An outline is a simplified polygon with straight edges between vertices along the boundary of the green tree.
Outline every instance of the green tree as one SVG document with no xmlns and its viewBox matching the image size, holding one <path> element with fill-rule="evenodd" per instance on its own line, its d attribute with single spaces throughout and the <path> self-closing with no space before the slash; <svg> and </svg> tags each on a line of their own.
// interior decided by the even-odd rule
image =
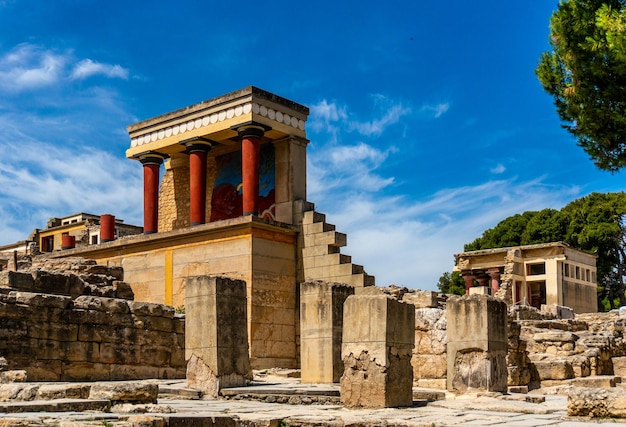
<svg viewBox="0 0 626 427">
<path fill-rule="evenodd" d="M 554 97 L 555 106 L 565 128 L 575 136 L 579 145 L 585 150 L 599 169 L 617 171 L 626 165 L 626 0 L 562 0 L 550 21 L 550 43 L 553 51 L 543 53 L 538 63 L 536 73 L 544 89 Z"/>
<path fill-rule="evenodd" d="M 451 273 L 446 272 L 440 277 L 437 285 L 439 290 L 443 293 L 450 294 L 465 295 L 465 281 L 459 272 L 455 271 Z"/>
</svg>

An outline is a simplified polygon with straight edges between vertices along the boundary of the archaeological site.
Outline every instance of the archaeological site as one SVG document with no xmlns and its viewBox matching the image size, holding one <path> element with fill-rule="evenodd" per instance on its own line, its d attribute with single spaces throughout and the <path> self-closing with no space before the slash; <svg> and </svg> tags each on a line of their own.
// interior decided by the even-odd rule
<svg viewBox="0 0 626 427">
<path fill-rule="evenodd" d="M 83 213 L 51 220 L 44 230 L 36 229 L 27 240 L 0 249 L 0 426 L 293 426 L 602 425 L 626 418 L 626 390 L 620 381 L 626 374 L 626 309 L 597 313 L 596 257 L 558 243 L 459 253 L 455 268 L 465 277 L 466 295 L 460 296 L 393 286 L 379 287 L 365 269 L 341 251 L 349 242 L 306 197 L 307 107 L 252 86 L 127 126 L 130 143 L 125 155 L 144 171 L 143 227 L 126 224 L 111 214 L 95 215 Z"/>
</svg>

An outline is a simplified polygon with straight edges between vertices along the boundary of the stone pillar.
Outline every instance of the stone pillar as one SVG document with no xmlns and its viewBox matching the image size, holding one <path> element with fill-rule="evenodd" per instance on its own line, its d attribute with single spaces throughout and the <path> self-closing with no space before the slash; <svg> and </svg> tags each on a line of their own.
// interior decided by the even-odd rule
<svg viewBox="0 0 626 427">
<path fill-rule="evenodd" d="M 260 170 L 260 143 L 265 131 L 265 127 L 259 124 L 252 123 L 238 127 L 237 129 L 242 145 L 242 172 L 243 194 L 243 215 L 258 215 L 259 186 Z"/>
<path fill-rule="evenodd" d="M 181 144 L 186 146 L 186 151 L 189 155 L 190 181 L 190 222 L 191 226 L 203 224 L 206 222 L 206 202 L 207 196 L 206 185 L 207 163 L 207 154 L 211 149 L 214 143 L 210 140 L 199 137 L 183 140 Z"/>
<path fill-rule="evenodd" d="M 354 288 L 346 285 L 318 281 L 301 283 L 300 288 L 300 326 L 301 348 L 301 383 L 338 383 L 344 370 L 341 352 L 343 321 L 343 306 L 347 297 L 354 294 Z"/>
<path fill-rule="evenodd" d="M 499 290 L 500 284 L 500 273 L 499 269 L 491 269 L 487 271 L 487 273 L 491 280 L 492 295 L 496 296 L 495 295 L 498 290 Z"/>
<path fill-rule="evenodd" d="M 413 305 L 394 300 L 384 295 L 365 295 L 348 296 L 344 305 L 344 315 L 342 353 L 345 370 L 340 382 L 341 402 L 347 407 L 378 408 L 412 406 L 412 393 L 413 371 L 411 364 L 411 358 L 415 340 L 415 309 Z"/>
<path fill-rule="evenodd" d="M 469 391 L 487 391 L 506 392 L 508 371 L 506 358 L 508 350 L 507 335 L 507 304 L 499 299 L 484 295 L 471 295 L 473 296 L 453 297 L 449 298 L 446 305 L 447 327 L 448 340 L 447 349 L 447 390 L 462 393 Z"/>
<path fill-rule="evenodd" d="M 187 362 L 187 385 L 191 388 L 202 390 L 205 396 L 217 397 L 221 388 L 246 385 L 246 379 L 252 379 L 248 348 L 246 285 L 245 281 L 213 276 L 198 276 L 185 279 L 186 292 L 185 303 L 186 310 L 185 333 L 185 355 Z"/>
<path fill-rule="evenodd" d="M 469 295 L 470 291 L 470 288 L 472 288 L 474 283 L 474 275 L 470 274 L 467 274 L 463 273 L 463 277 L 465 281 L 465 295 Z"/>
<path fill-rule="evenodd" d="M 112 241 L 115 239 L 115 216 L 108 214 L 104 214 L 100 216 L 100 242 L 102 243 Z"/>
<path fill-rule="evenodd" d="M 160 166 L 163 162 L 165 156 L 161 154 L 151 152 L 140 157 L 140 160 L 143 165 L 144 173 L 144 234 L 151 234 L 158 232 L 158 203 L 159 181 L 159 176 Z"/>
</svg>

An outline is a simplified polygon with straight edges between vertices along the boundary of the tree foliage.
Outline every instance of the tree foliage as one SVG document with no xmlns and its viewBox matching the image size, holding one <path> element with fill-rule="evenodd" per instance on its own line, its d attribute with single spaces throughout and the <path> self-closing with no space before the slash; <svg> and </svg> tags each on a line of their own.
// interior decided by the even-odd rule
<svg viewBox="0 0 626 427">
<path fill-rule="evenodd" d="M 563 0 L 551 18 L 550 25 L 551 34 L 550 41 L 552 51 L 543 53 L 538 63 L 536 73 L 544 89 L 553 96 L 556 108 L 564 127 L 576 137 L 579 145 L 585 150 L 600 169 L 616 171 L 626 166 L 626 0 Z"/>
<path fill-rule="evenodd" d="M 451 273 L 446 271 L 439 279 L 437 286 L 442 293 L 450 294 L 465 295 L 465 282 L 463 278 L 460 273 L 455 271 Z"/>
<path fill-rule="evenodd" d="M 598 296 L 600 301 L 605 300 L 612 307 L 626 303 L 624 292 L 624 283 L 626 279 L 626 193 L 594 193 L 571 202 L 560 210 L 546 209 L 539 211 L 529 211 L 506 218 L 491 229 L 486 230 L 483 235 L 464 247 L 466 251 L 562 241 L 575 248 L 597 255 Z"/>
</svg>

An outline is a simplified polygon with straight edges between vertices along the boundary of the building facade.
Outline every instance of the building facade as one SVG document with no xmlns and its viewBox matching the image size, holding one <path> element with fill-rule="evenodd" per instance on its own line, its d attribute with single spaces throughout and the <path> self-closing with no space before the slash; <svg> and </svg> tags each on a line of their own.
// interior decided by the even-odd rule
<svg viewBox="0 0 626 427">
<path fill-rule="evenodd" d="M 512 290 L 512 303 L 530 305 L 540 309 L 541 304 L 568 306 L 576 313 L 597 312 L 597 283 L 596 256 L 575 249 L 562 242 L 551 243 L 465 252 L 455 255 L 456 261 L 455 271 L 460 271 L 466 282 L 466 293 L 494 293 L 498 291 L 503 282 L 507 282 Z"/>
</svg>

